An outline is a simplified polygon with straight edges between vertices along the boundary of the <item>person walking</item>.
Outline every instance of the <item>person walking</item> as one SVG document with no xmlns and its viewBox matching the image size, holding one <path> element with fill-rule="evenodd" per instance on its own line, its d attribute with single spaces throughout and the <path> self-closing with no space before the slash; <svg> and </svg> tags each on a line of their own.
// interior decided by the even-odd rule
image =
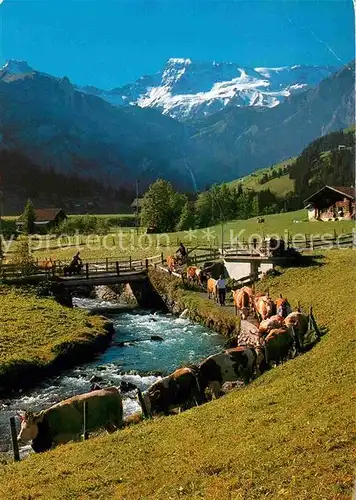
<svg viewBox="0 0 356 500">
<path fill-rule="evenodd" d="M 224 277 L 223 279 L 223 275 L 220 275 L 220 276 L 216 283 L 216 286 L 218 290 L 218 296 L 220 305 L 223 306 L 225 305 L 226 293 L 226 283 Z"/>
<path fill-rule="evenodd" d="M 181 242 L 180 242 L 178 250 L 177 249 L 176 253 L 180 259 L 180 263 L 183 264 L 185 264 L 187 260 L 187 251 L 183 243 Z"/>
</svg>

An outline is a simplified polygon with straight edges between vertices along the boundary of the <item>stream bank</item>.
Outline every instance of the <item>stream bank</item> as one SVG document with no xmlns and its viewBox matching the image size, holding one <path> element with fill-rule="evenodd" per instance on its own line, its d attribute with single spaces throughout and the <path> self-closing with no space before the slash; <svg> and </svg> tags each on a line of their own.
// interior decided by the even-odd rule
<svg viewBox="0 0 356 500">
<path fill-rule="evenodd" d="M 115 332 L 109 346 L 89 362 L 76 366 L 54 377 L 44 378 L 34 387 L 27 391 L 20 391 L 9 398 L 0 400 L 0 451 L 8 451 L 10 445 L 9 418 L 16 415 L 17 410 L 24 409 L 38 411 L 48 407 L 57 402 L 72 396 L 90 391 L 94 384 L 104 387 L 113 386 L 120 387 L 122 393 L 125 417 L 141 411 L 137 398 L 136 387 L 144 391 L 161 376 L 167 375 L 179 367 L 200 362 L 208 356 L 223 349 L 226 339 L 202 326 L 185 319 L 177 317 L 170 313 L 136 309 L 131 311 L 124 309 L 118 312 L 116 303 L 107 303 L 108 308 L 107 313 L 114 327 Z M 72 298 L 76 308 L 103 307 L 103 303 L 94 299 Z M 20 451 L 25 452 L 28 447 Z"/>
<path fill-rule="evenodd" d="M 241 322 L 240 317 L 235 315 L 234 311 L 221 307 L 212 300 L 201 296 L 201 291 L 196 291 L 193 287 L 188 284 L 183 284 L 180 279 L 158 269 L 151 269 L 148 274 L 153 293 L 157 294 L 170 312 L 178 315 L 185 312 L 187 318 L 204 326 L 226 337 L 230 347 L 237 346 L 241 327 Z"/>
</svg>

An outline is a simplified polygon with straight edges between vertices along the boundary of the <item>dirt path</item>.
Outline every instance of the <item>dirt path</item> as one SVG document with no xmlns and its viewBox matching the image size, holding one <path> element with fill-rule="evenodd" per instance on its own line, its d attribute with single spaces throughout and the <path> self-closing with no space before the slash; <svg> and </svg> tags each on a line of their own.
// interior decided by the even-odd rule
<svg viewBox="0 0 356 500">
<path fill-rule="evenodd" d="M 259 343 L 258 327 L 258 323 L 256 319 L 252 317 L 247 320 L 241 320 L 241 329 L 240 334 L 238 340 L 238 345 L 241 346 L 249 345 L 252 346 L 257 346 Z M 231 314 L 235 316 L 235 308 L 232 302 L 231 303 L 228 299 L 226 305 L 222 307 L 227 314 Z M 203 292 L 199 292 L 201 297 L 207 299 L 207 293 Z"/>
</svg>

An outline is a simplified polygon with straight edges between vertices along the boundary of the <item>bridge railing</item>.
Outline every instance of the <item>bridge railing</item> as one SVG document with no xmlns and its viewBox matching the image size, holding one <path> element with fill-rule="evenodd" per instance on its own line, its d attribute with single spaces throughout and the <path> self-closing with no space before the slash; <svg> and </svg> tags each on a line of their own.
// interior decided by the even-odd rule
<svg viewBox="0 0 356 500">
<path fill-rule="evenodd" d="M 59 277 L 76 276 L 79 278 L 87 277 L 86 278 L 103 276 L 108 275 L 119 275 L 123 273 L 128 273 L 143 272 L 156 265 L 162 262 L 162 255 L 157 255 L 152 257 L 141 259 L 141 260 L 129 258 L 125 260 L 112 260 L 108 258 L 101 260 L 93 260 L 83 261 L 81 271 L 78 275 L 70 268 L 70 264 L 65 261 L 37 261 L 27 264 L 4 264 L 0 265 L 0 279 L 6 280 L 26 277 L 31 278 Z"/>
</svg>

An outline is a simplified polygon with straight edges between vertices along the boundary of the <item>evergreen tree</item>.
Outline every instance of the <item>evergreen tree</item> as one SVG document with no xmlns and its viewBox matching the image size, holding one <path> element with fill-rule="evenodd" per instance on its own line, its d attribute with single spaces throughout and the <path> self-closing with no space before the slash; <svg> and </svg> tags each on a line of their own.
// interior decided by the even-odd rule
<svg viewBox="0 0 356 500">
<path fill-rule="evenodd" d="M 212 212 L 213 208 L 213 200 L 212 196 L 211 191 L 207 191 L 199 194 L 196 203 L 195 207 L 196 213 L 196 225 L 199 227 L 206 227 L 210 226 L 213 222 L 213 216 Z"/>
<path fill-rule="evenodd" d="M 24 209 L 23 218 L 24 223 L 23 226 L 23 230 L 25 234 L 30 234 L 34 233 L 35 227 L 35 223 L 36 217 L 34 207 L 32 201 L 29 199 L 26 204 Z"/>
<path fill-rule="evenodd" d="M 260 212 L 259 211 L 259 196 L 257 193 L 252 200 L 251 211 L 252 209 L 251 216 L 253 217 L 258 216 Z"/>
</svg>

